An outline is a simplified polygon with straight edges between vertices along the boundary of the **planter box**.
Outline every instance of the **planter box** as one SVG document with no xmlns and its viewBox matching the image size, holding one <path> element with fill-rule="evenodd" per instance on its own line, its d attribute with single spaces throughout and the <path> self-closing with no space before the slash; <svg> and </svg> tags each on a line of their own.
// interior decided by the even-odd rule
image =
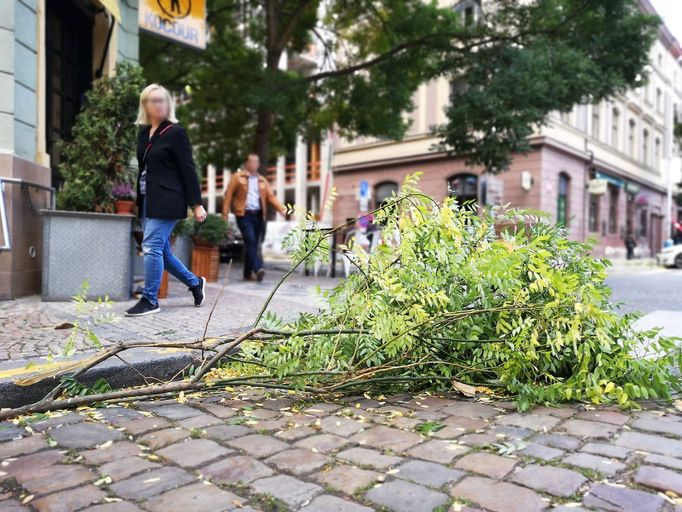
<svg viewBox="0 0 682 512">
<path fill-rule="evenodd" d="M 132 215 L 124 215 L 43 210 L 43 245 L 42 300 L 47 301 L 68 300 L 79 292 L 85 280 L 89 283 L 88 295 L 92 297 L 107 296 L 113 300 L 129 300 L 132 283 L 132 238 L 131 233 Z"/>
<path fill-rule="evenodd" d="M 192 265 L 191 269 L 194 274 L 199 277 L 205 277 L 208 282 L 217 282 L 219 278 L 219 268 L 220 260 L 218 247 L 210 246 L 195 245 L 192 251 Z"/>
</svg>

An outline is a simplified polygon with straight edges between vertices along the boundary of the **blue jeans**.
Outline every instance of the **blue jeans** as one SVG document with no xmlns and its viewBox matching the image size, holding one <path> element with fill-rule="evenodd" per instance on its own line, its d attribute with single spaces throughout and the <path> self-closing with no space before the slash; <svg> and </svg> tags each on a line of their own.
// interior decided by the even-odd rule
<svg viewBox="0 0 682 512">
<path fill-rule="evenodd" d="M 170 236 L 178 220 L 168 219 L 147 218 L 145 210 L 146 204 L 143 200 L 143 208 L 142 223 L 144 235 L 142 245 L 144 261 L 145 285 L 142 291 L 142 295 L 153 304 L 158 304 L 158 294 L 164 269 L 190 288 L 200 284 L 199 278 L 186 268 L 183 263 L 173 255 L 170 243 Z"/>
<path fill-rule="evenodd" d="M 263 263 L 261 255 L 260 246 L 264 234 L 265 222 L 262 217 L 262 212 L 252 213 L 247 212 L 244 216 L 237 217 L 237 223 L 243 237 L 245 248 L 244 277 L 249 277 L 253 273 L 263 268 Z"/>
</svg>

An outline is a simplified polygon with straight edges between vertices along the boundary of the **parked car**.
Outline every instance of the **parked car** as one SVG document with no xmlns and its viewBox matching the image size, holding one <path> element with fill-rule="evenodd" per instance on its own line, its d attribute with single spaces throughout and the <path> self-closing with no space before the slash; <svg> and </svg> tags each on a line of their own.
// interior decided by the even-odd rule
<svg viewBox="0 0 682 512">
<path fill-rule="evenodd" d="M 222 264 L 228 262 L 232 259 L 235 260 L 241 260 L 243 253 L 244 246 L 242 236 L 238 231 L 230 229 L 226 233 L 225 239 L 219 244 L 220 260 Z"/>
<path fill-rule="evenodd" d="M 663 248 L 657 255 L 656 258 L 659 265 L 666 267 L 675 267 L 682 270 L 682 244 L 678 244 Z"/>
</svg>

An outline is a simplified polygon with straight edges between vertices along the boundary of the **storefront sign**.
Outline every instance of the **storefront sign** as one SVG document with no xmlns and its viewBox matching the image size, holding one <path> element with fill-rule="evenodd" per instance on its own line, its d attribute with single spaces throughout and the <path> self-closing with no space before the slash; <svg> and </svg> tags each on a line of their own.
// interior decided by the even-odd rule
<svg viewBox="0 0 682 512">
<path fill-rule="evenodd" d="M 598 171 L 594 177 L 598 179 L 604 180 L 613 185 L 620 188 L 624 187 L 624 181 L 619 178 L 606 173 Z"/>
<path fill-rule="evenodd" d="M 608 181 L 607 180 L 596 178 L 598 179 L 593 179 L 589 181 L 588 189 L 590 194 L 595 195 L 602 195 L 606 193 L 608 185 Z"/>
<path fill-rule="evenodd" d="M 632 195 L 636 195 L 640 191 L 640 187 L 638 184 L 629 181 L 625 183 L 625 192 Z"/>
<path fill-rule="evenodd" d="M 205 49 L 206 45 L 206 0 L 139 0 L 139 15 L 138 22 L 140 29 L 144 30 L 153 34 L 194 48 Z"/>
<path fill-rule="evenodd" d="M 365 180 L 361 180 L 359 184 L 359 203 L 360 201 L 359 209 L 362 213 L 368 211 L 369 207 L 370 191 L 369 182 Z"/>
</svg>

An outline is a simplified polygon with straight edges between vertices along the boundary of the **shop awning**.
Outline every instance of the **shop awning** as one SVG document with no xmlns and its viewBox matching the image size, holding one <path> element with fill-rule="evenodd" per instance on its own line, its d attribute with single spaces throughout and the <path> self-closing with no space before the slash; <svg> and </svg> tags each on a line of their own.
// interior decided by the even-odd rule
<svg viewBox="0 0 682 512">
<path fill-rule="evenodd" d="M 100 4 L 117 20 L 115 21 L 121 22 L 121 13 L 119 5 L 117 0 L 99 0 Z"/>
</svg>

